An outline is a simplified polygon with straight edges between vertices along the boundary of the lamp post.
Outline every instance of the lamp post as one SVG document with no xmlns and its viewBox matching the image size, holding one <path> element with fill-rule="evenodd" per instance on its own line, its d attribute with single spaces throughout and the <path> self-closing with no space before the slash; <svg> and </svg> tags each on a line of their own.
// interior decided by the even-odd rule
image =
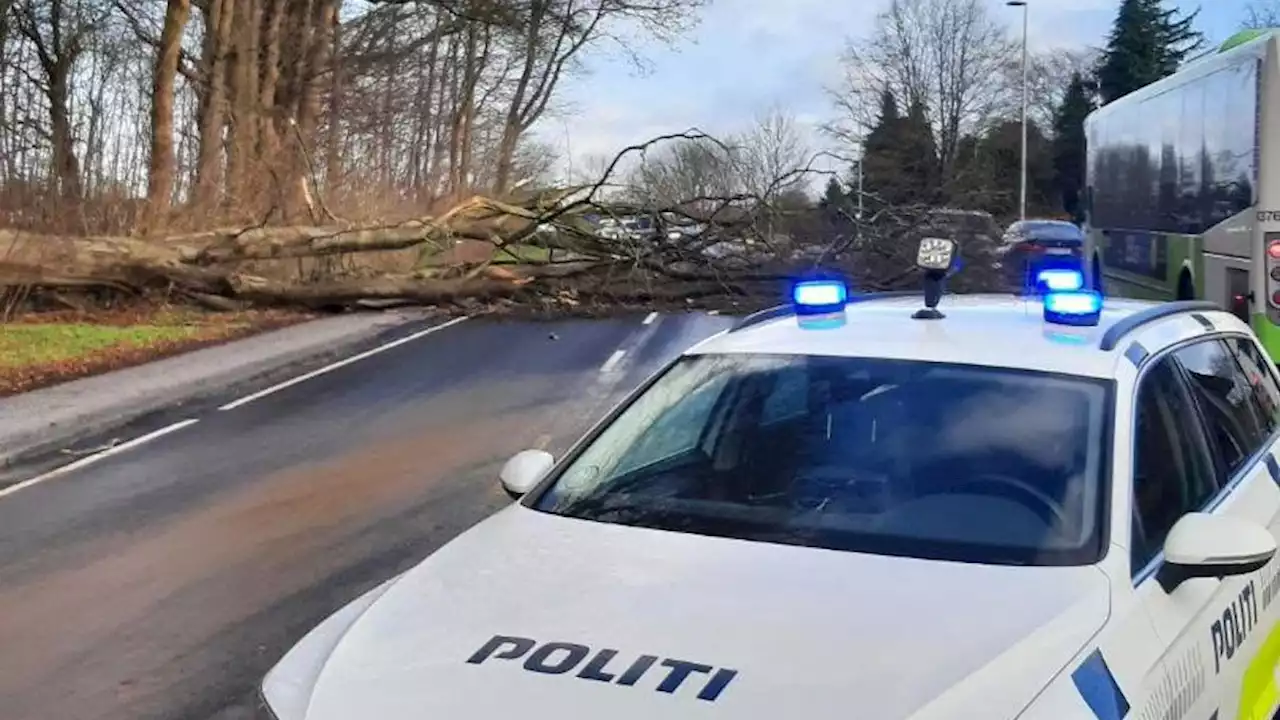
<svg viewBox="0 0 1280 720">
<path fill-rule="evenodd" d="M 857 220 L 862 221 L 864 212 L 864 171 L 865 149 L 860 154 L 857 163 L 857 187 L 858 199 Z"/>
<path fill-rule="evenodd" d="M 1028 48 L 1027 50 L 1029 8 L 1027 0 L 1007 0 L 1006 5 L 1012 7 L 1021 7 L 1023 14 L 1022 50 L 1022 60 L 1021 147 L 1020 190 L 1020 219 L 1026 221 L 1027 193 L 1027 157 L 1028 133 L 1027 126 L 1028 104 Z"/>
</svg>

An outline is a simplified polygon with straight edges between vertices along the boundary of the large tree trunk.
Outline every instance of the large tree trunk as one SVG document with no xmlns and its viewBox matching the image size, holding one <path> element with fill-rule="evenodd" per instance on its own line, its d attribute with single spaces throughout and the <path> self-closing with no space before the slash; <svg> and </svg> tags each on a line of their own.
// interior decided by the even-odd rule
<svg viewBox="0 0 1280 720">
<path fill-rule="evenodd" d="M 441 54 L 441 48 L 438 44 L 432 51 L 431 58 L 437 69 L 437 77 L 434 89 L 434 113 L 431 119 L 430 144 L 431 149 L 426 172 L 426 184 L 429 197 L 433 203 L 445 192 L 443 185 L 445 181 L 444 168 L 447 160 L 449 144 L 446 139 L 448 120 L 447 107 L 450 69 L 447 54 Z"/>
<path fill-rule="evenodd" d="M 530 17 L 525 32 L 522 70 L 516 82 L 503 123 L 503 131 L 492 190 L 495 195 L 502 195 L 508 190 L 513 170 L 515 150 L 521 127 L 521 117 L 526 95 L 529 91 L 535 66 L 538 61 L 542 27 L 548 8 L 548 0 L 534 0 Z"/>
<path fill-rule="evenodd" d="M 310 29 L 297 66 L 296 87 L 298 91 L 296 109 L 296 130 L 286 164 L 288 175 L 286 183 L 288 198 L 287 209 L 289 217 L 299 217 L 304 207 L 311 210 L 313 219 L 319 219 L 315 210 L 313 180 L 309 161 L 319 125 L 323 76 L 328 64 L 333 31 L 337 23 L 337 0 L 313 0 L 306 22 Z"/>
<path fill-rule="evenodd" d="M 262 39 L 261 80 L 259 91 L 259 105 L 261 117 L 258 153 L 267 163 L 274 162 L 279 153 L 281 144 L 278 129 L 280 119 L 276 110 L 276 97 L 280 80 L 282 28 L 286 14 L 286 0 L 269 0 L 265 13 L 265 31 Z"/>
<path fill-rule="evenodd" d="M 190 0 L 168 0 L 153 77 L 151 147 L 146 214 L 143 225 L 144 232 L 162 229 L 166 223 L 170 208 L 174 181 L 174 156 L 173 139 L 174 89 L 180 54 L 182 37 L 189 16 Z"/>
<path fill-rule="evenodd" d="M 53 174 L 63 198 L 78 200 L 82 195 L 82 189 L 79 164 L 75 153 L 69 106 L 69 89 L 71 61 L 63 55 L 52 65 L 48 74 L 48 93 L 52 148 Z"/>
<path fill-rule="evenodd" d="M 228 141 L 228 170 L 227 205 L 235 213 L 249 217 L 259 216 L 258 207 L 249 207 L 251 198 L 261 197 L 265 187 L 250 187 L 250 178 L 257 179 L 254 174 L 259 123 L 258 103 L 260 33 L 262 24 L 262 8 L 259 0 L 234 0 L 237 5 L 237 16 L 234 52 L 234 62 L 228 66 L 228 71 L 232 110 L 232 121 Z"/>
<path fill-rule="evenodd" d="M 336 194 L 341 186 L 344 169 L 344 153 L 342 141 L 344 98 L 344 70 L 341 58 L 342 28 L 341 23 L 335 23 L 330 53 L 331 61 L 331 72 L 325 160 L 325 192 L 331 196 Z M 341 3 L 335 7 L 340 10 Z"/>
<path fill-rule="evenodd" d="M 225 127 L 227 96 L 226 56 L 231 47 L 232 28 L 237 0 L 207 0 L 202 65 L 204 84 L 200 96 L 199 119 L 199 143 L 193 199 L 194 213 L 203 217 L 219 204 L 223 178 L 223 132 Z"/>
</svg>

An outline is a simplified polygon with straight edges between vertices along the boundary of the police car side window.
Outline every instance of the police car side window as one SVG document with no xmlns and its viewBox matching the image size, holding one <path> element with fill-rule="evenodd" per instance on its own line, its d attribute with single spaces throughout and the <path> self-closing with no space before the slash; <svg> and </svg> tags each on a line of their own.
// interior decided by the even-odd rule
<svg viewBox="0 0 1280 720">
<path fill-rule="evenodd" d="M 1207 441 L 1198 423 L 1188 420 L 1195 417 L 1195 408 L 1177 362 L 1171 357 L 1165 357 L 1144 375 L 1135 404 L 1134 467 L 1133 477 L 1134 509 L 1131 548 L 1131 569 L 1136 573 L 1160 552 L 1170 529 L 1184 514 L 1199 510 L 1219 489 Z"/>
<path fill-rule="evenodd" d="M 1222 464 L 1227 476 L 1235 474 L 1255 452 L 1260 449 L 1270 435 L 1269 421 L 1254 401 L 1253 388 L 1235 356 L 1223 340 L 1215 339 L 1198 342 L 1176 351 L 1174 355 L 1185 369 L 1192 392 L 1206 425 L 1215 454 Z"/>
<path fill-rule="evenodd" d="M 1224 340 L 1232 351 L 1250 385 L 1253 403 L 1269 435 L 1280 430 L 1280 385 L 1277 381 L 1274 366 L 1253 340 L 1245 337 L 1232 337 Z"/>
</svg>

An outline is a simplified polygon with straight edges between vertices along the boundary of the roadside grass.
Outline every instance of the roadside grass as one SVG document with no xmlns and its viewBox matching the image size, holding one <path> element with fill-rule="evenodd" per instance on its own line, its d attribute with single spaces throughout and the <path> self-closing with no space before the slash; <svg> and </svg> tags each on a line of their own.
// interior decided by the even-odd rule
<svg viewBox="0 0 1280 720">
<path fill-rule="evenodd" d="M 15 369 L 44 364 L 69 362 L 106 350 L 124 348 L 140 348 L 195 337 L 204 329 L 198 326 L 167 325 L 117 326 L 73 323 L 69 324 L 14 324 L 0 328 L 0 370 Z"/>
<path fill-rule="evenodd" d="M 97 312 L 32 313 L 9 323 L 0 323 L 0 397 L 27 391 L 64 381 L 130 366 L 305 320 L 309 315 L 286 311 L 249 311 L 241 313 L 214 313 L 191 309 L 161 306 Z"/>
</svg>

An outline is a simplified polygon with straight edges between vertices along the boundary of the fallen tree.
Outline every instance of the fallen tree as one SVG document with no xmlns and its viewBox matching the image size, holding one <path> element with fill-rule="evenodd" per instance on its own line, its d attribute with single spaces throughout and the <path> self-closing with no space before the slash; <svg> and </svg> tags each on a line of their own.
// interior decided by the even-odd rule
<svg viewBox="0 0 1280 720">
<path fill-rule="evenodd" d="M 256 305 L 290 305 L 333 309 L 384 300 L 437 305 L 497 301 L 576 307 L 584 304 L 697 303 L 726 300 L 750 307 L 771 301 L 787 279 L 816 266 L 840 270 L 865 290 L 893 289 L 913 282 L 913 253 L 919 237 L 942 234 L 959 239 L 966 260 L 980 271 L 989 266 L 996 230 L 989 216 L 921 208 L 886 208 L 870 218 L 857 218 L 846 211 L 785 208 L 773 193 L 676 198 L 663 203 L 639 203 L 602 195 L 622 157 L 668 139 L 715 141 L 693 131 L 662 137 L 622 150 L 598 183 L 503 200 L 476 195 L 443 214 L 384 226 L 345 225 L 232 228 L 158 239 L 51 236 L 0 230 L 0 286 L 30 295 L 33 290 L 76 291 L 92 288 L 131 294 L 162 290 L 218 310 Z M 410 272 L 376 272 L 340 261 L 313 276 L 286 278 L 262 270 L 282 261 L 339 260 L 398 251 L 414 251 L 420 260 Z M 460 243 L 488 244 L 490 255 L 480 261 L 430 262 Z M 651 221 L 645 231 L 619 230 L 619 221 L 640 217 Z M 994 274 L 971 273 L 970 289 L 990 289 Z M 778 186 L 814 170 L 805 166 L 777 179 Z"/>
</svg>

